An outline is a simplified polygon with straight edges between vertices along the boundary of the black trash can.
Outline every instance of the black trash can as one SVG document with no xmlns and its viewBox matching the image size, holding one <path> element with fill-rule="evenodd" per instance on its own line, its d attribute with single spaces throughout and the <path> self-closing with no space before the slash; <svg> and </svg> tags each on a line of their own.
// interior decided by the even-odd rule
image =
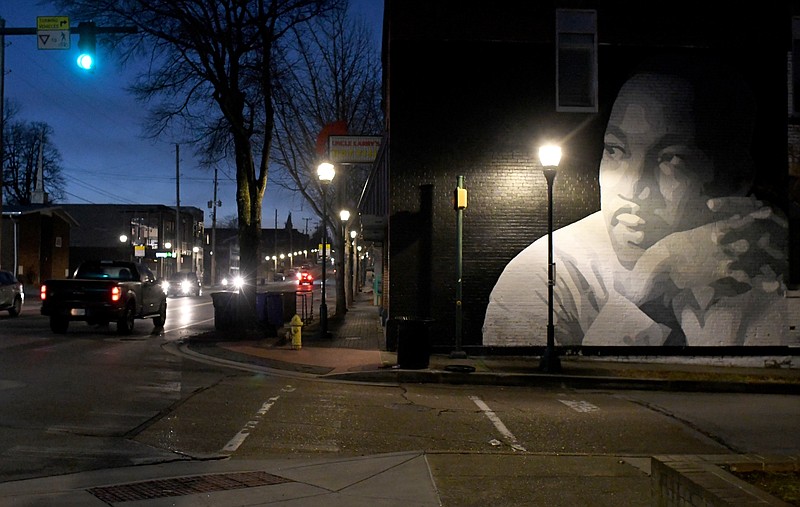
<svg viewBox="0 0 800 507">
<path fill-rule="evenodd" d="M 266 293 L 266 322 L 277 329 L 282 327 L 287 320 L 284 317 L 284 298 L 282 293 Z"/>
<path fill-rule="evenodd" d="M 264 324 L 268 322 L 267 306 L 267 293 L 256 293 L 255 305 L 256 317 L 258 324 Z"/>
<path fill-rule="evenodd" d="M 220 330 L 230 330 L 235 326 L 236 320 L 236 309 L 238 293 L 230 292 L 217 292 L 211 294 L 214 310 L 215 329 Z"/>
<path fill-rule="evenodd" d="M 400 368 L 407 369 L 424 369 L 429 367 L 430 355 L 431 350 L 429 326 L 433 319 L 416 318 L 406 316 L 402 316 L 391 319 L 394 323 L 394 328 L 396 329 L 397 363 Z"/>
</svg>

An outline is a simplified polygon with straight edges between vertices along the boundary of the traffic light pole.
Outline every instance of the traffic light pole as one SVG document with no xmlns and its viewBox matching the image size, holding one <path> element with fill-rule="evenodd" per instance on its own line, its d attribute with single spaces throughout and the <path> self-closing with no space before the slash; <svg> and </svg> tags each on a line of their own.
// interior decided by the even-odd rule
<svg viewBox="0 0 800 507">
<path fill-rule="evenodd" d="M 4 159 L 4 138 L 3 133 L 5 128 L 4 119 L 4 102 L 5 50 L 5 35 L 38 35 L 38 28 L 10 28 L 5 26 L 5 19 L 0 16 L 0 175 L 2 175 L 2 162 Z M 80 23 L 78 27 L 70 28 L 70 34 L 75 33 L 82 34 L 85 27 L 92 27 L 92 37 L 98 33 L 122 33 L 133 34 L 138 32 L 137 27 L 133 26 L 123 27 L 96 27 L 94 24 Z M 2 266 L 2 247 L 3 225 L 2 217 L 3 211 L 3 188 L 2 179 L 0 176 L 0 269 Z M 11 270 L 15 275 L 17 272 L 17 265 Z"/>
</svg>

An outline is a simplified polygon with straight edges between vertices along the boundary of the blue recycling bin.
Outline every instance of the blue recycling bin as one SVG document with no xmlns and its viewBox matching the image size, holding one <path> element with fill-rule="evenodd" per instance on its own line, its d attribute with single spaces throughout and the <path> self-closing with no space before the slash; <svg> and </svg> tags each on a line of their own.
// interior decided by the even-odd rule
<svg viewBox="0 0 800 507">
<path fill-rule="evenodd" d="M 255 300 L 255 304 L 256 318 L 259 323 L 264 324 L 268 322 L 267 313 L 267 293 L 256 293 Z"/>
<path fill-rule="evenodd" d="M 283 293 L 265 293 L 265 318 L 267 323 L 276 328 L 282 327 L 286 321 L 284 318 L 284 310 Z"/>
</svg>

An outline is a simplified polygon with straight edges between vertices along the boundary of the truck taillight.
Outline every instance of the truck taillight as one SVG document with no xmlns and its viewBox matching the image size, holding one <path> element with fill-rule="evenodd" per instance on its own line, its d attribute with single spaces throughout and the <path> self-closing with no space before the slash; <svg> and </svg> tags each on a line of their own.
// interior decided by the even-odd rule
<svg viewBox="0 0 800 507">
<path fill-rule="evenodd" d="M 121 289 L 120 287 L 116 286 L 111 289 L 111 302 L 115 302 L 120 300 L 122 294 Z"/>
<path fill-rule="evenodd" d="M 40 288 L 40 298 L 41 300 L 45 300 L 47 295 L 47 289 L 46 285 L 42 285 Z"/>
</svg>

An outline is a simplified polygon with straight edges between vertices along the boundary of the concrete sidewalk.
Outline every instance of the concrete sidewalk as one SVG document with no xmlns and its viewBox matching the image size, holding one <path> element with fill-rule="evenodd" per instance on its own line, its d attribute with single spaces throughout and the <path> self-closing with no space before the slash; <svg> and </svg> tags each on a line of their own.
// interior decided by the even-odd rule
<svg viewBox="0 0 800 507">
<path fill-rule="evenodd" d="M 191 339 L 180 345 L 182 352 L 204 360 L 256 371 L 267 371 L 274 374 L 336 380 L 401 383 L 441 383 L 491 385 L 562 385 L 574 388 L 615 388 L 718 392 L 800 393 L 800 355 L 775 357 L 663 358 L 629 357 L 603 358 L 579 356 L 563 356 L 561 374 L 543 374 L 538 371 L 538 357 L 501 356 L 472 356 L 453 358 L 454 354 L 430 354 L 426 367 L 407 368 L 398 363 L 398 353 L 386 350 L 385 330 L 382 325 L 377 306 L 372 305 L 372 292 L 358 293 L 350 309 L 341 318 L 333 314 L 329 321 L 330 338 L 320 338 L 317 321 L 303 326 L 302 349 L 296 350 L 282 337 L 260 337 L 243 340 L 234 331 L 213 333 Z M 336 306 L 329 303 L 329 312 Z"/>
</svg>

